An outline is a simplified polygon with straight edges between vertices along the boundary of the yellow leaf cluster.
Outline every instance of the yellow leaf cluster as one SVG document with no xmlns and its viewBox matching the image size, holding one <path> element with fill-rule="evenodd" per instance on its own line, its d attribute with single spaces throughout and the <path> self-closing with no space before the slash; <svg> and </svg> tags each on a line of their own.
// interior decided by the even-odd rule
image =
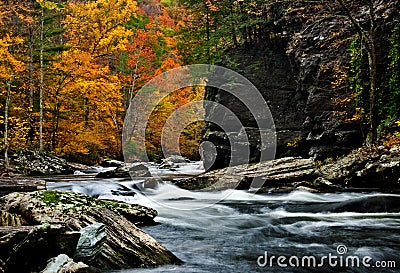
<svg viewBox="0 0 400 273">
<path fill-rule="evenodd" d="M 132 31 L 125 28 L 123 24 L 129 21 L 130 17 L 135 15 L 138 9 L 136 1 L 130 0 L 98 0 L 96 1 L 70 3 L 70 8 L 72 12 L 65 18 L 64 23 L 68 30 L 66 34 L 69 39 L 69 44 L 91 53 L 97 56 L 107 55 L 119 50 L 124 50 L 129 41 L 129 37 L 133 35 Z"/>
<path fill-rule="evenodd" d="M 12 37 L 7 33 L 4 38 L 0 38 L 0 79 L 9 80 L 13 76 L 14 72 L 19 72 L 25 70 L 22 62 L 16 59 L 16 58 L 11 52 L 10 54 L 9 48 L 14 45 L 20 44 L 24 41 L 18 37 Z"/>
</svg>

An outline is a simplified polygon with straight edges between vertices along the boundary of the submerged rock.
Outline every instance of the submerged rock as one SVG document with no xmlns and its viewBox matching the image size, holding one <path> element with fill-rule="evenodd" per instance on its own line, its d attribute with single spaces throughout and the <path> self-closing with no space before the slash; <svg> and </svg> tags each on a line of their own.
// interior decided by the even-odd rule
<svg viewBox="0 0 400 273">
<path fill-rule="evenodd" d="M 337 204 L 331 205 L 331 207 L 327 209 L 327 211 L 336 212 L 347 212 L 370 213 L 396 213 L 400 212 L 400 196 L 393 196 L 387 195 L 389 196 L 372 196 L 359 198 Z"/>
<path fill-rule="evenodd" d="M 26 268 L 17 272 L 25 272 L 32 271 L 39 262 L 43 263 L 49 259 L 62 253 L 71 256 L 75 254 L 74 258 L 77 262 L 82 261 L 91 266 L 103 269 L 114 269 L 155 266 L 164 264 L 179 263 L 180 260 L 151 237 L 138 228 L 135 224 L 145 224 L 154 223 L 154 217 L 158 214 L 155 210 L 141 206 L 103 200 L 98 200 L 82 194 L 53 191 L 42 191 L 30 193 L 13 193 L 0 198 L 0 208 L 4 217 L 0 217 L 2 226 L 15 225 L 19 228 L 24 228 L 40 230 L 44 226 L 59 226 L 63 232 L 43 234 L 35 232 L 38 243 L 43 242 L 43 246 L 24 241 L 25 247 L 31 254 L 18 255 L 3 248 L 4 244 L 0 242 L 1 254 L 0 266 L 6 272 L 13 268 L 11 262 L 17 259 L 26 261 Z M 66 237 L 65 233 L 69 236 L 74 236 L 75 240 L 67 240 L 69 247 L 49 247 Z M 91 233 L 87 230 L 92 230 L 96 236 L 96 241 L 94 238 L 82 237 L 81 233 Z M 76 252 L 78 240 L 86 243 L 88 239 L 89 244 L 81 243 L 80 251 Z M 9 246 L 19 241 L 13 239 Z M 26 235 L 19 235 L 20 240 L 24 239 Z M 7 236 L 1 236 L 1 241 L 8 237 Z M 93 244 L 93 249 L 86 247 Z M 72 232 L 71 235 L 63 231 Z M 83 253 L 90 254 L 84 257 Z M 37 261 L 32 263 L 31 258 Z"/>
<path fill-rule="evenodd" d="M 162 161 L 159 167 L 161 169 L 172 169 L 179 168 L 181 163 L 189 163 L 190 161 L 190 160 L 180 155 L 172 155 L 162 160 Z"/>
<path fill-rule="evenodd" d="M 151 174 L 147 166 L 146 166 L 142 163 L 134 163 L 130 164 L 126 164 L 118 167 L 116 169 L 98 173 L 95 177 L 102 178 L 119 178 L 140 177 L 151 177 Z"/>
<path fill-rule="evenodd" d="M 100 166 L 105 167 L 119 167 L 124 165 L 124 162 L 116 160 L 110 159 L 104 159 L 100 164 Z"/>
</svg>

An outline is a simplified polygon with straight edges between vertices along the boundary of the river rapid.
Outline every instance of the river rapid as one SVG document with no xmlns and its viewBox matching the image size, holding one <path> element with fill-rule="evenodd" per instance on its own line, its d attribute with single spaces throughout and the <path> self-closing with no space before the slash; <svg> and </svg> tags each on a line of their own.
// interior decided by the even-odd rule
<svg viewBox="0 0 400 273">
<path fill-rule="evenodd" d="M 129 269 L 109 272 L 180 272 L 184 273 L 199 272 L 400 272 L 400 213 L 364 213 L 347 211 L 338 213 L 329 211 L 332 206 L 361 198 L 367 200 L 376 196 L 387 197 L 398 196 L 381 193 L 368 193 L 352 192 L 317 194 L 300 191 L 283 194 L 255 194 L 244 191 L 232 190 L 217 192 L 193 192 L 180 189 L 169 182 L 162 183 L 155 188 L 146 188 L 143 192 L 139 189 L 144 180 L 118 179 L 96 179 L 93 173 L 80 173 L 73 176 L 55 177 L 47 180 L 47 189 L 53 189 L 85 193 L 99 198 L 119 200 L 151 207 L 158 211 L 157 221 L 158 225 L 142 228 L 164 245 L 183 261 L 183 265 L 173 265 L 144 269 Z M 187 165 L 178 175 L 193 174 L 201 172 L 195 163 Z M 162 176 L 174 175 L 176 180 L 177 173 L 152 169 Z"/>
</svg>

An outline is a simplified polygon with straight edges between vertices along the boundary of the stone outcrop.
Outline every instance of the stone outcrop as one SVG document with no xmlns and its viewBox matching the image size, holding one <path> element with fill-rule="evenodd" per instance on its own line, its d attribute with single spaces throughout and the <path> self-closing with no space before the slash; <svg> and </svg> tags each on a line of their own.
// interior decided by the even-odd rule
<svg viewBox="0 0 400 273">
<path fill-rule="evenodd" d="M 294 190 L 304 190 L 312 192 L 332 192 L 346 190 L 376 190 L 388 192 L 400 192 L 400 146 L 390 148 L 381 147 L 362 147 L 341 158 L 329 164 L 323 164 L 310 159 L 306 159 L 299 157 L 288 157 L 252 164 L 247 164 L 229 167 L 205 173 L 196 177 L 176 182 L 176 185 L 182 188 L 192 190 L 204 190 L 209 191 L 231 189 L 241 189 L 253 191 L 260 193 L 288 192 Z"/>
<path fill-rule="evenodd" d="M 390 149 L 382 146 L 378 147 L 366 147 L 360 148 L 332 163 L 322 166 L 318 171 L 318 175 L 335 183 L 343 183 L 346 187 L 355 188 L 395 189 L 400 187 L 400 146 L 395 146 Z"/>
<path fill-rule="evenodd" d="M 293 61 L 284 49 L 275 49 L 268 53 L 262 51 L 250 50 L 237 53 L 243 57 L 238 62 L 250 63 L 252 59 L 264 62 L 260 69 L 254 71 L 247 68 L 238 71 L 250 80 L 258 89 L 270 108 L 274 122 L 276 133 L 276 157 L 295 156 L 307 157 L 311 156 L 318 159 L 342 155 L 361 145 L 363 137 L 360 130 L 361 126 L 355 122 L 349 123 L 344 123 L 334 115 L 335 109 L 332 104 L 332 99 L 340 94 L 336 92 L 322 89 L 317 85 L 318 81 L 303 79 L 308 83 L 300 82 L 299 74 L 312 74 L 321 64 L 321 60 L 310 55 L 307 61 Z M 250 158 L 249 162 L 258 162 L 262 150 L 259 133 L 269 128 L 260 128 L 254 123 L 254 119 L 248 118 L 249 113 L 252 109 L 248 110 L 242 103 L 225 92 L 214 88 L 206 88 L 206 99 L 228 107 L 241 121 L 249 138 Z M 240 131 L 223 132 L 216 126 L 208 124 L 203 134 L 203 140 L 212 142 L 216 146 L 218 154 L 217 159 L 210 168 L 211 170 L 228 166 L 231 160 L 230 156 L 231 150 L 229 140 L 235 141 L 234 136 Z M 206 108 L 207 119 L 214 120 L 216 112 L 212 109 Z M 207 167 L 207 156 L 203 156 Z M 225 121 L 230 119 L 226 116 Z"/>
<path fill-rule="evenodd" d="M 88 265 L 103 269 L 115 269 L 137 267 L 144 267 L 181 262 L 175 256 L 152 238 L 137 227 L 137 225 L 150 224 L 154 223 L 154 217 L 158 214 L 155 210 L 141 206 L 96 199 L 81 194 L 52 191 L 41 191 L 29 193 L 12 193 L 0 198 L 0 207 L 1 211 L 0 224 L 2 230 L 6 229 L 0 238 L 0 266 L 4 272 L 27 272 L 37 268 L 49 259 L 60 254 L 65 254 L 73 258 L 76 263 L 82 261 Z M 17 249 L 19 254 L 10 251 L 7 249 Z M 94 238 L 88 238 L 88 234 L 95 234 Z M 19 232 L 12 233 L 13 228 Z M 36 261 L 30 261 L 30 257 Z M 29 250 L 29 255 L 25 252 Z"/>
<path fill-rule="evenodd" d="M 194 178 L 177 182 L 177 186 L 187 189 L 195 190 L 196 189 L 216 190 L 235 189 L 245 189 L 266 191 L 270 192 L 287 191 L 293 190 L 300 186 L 300 182 L 313 182 L 317 177 L 315 174 L 315 164 L 311 159 L 307 159 L 289 157 L 285 158 L 253 164 L 248 164 L 230 167 L 205 173 Z"/>
</svg>

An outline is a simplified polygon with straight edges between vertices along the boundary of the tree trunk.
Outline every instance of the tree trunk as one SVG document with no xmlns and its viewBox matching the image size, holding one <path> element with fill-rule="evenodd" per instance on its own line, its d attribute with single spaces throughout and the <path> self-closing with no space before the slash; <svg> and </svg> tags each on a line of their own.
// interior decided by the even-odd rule
<svg viewBox="0 0 400 273">
<path fill-rule="evenodd" d="M 211 55 L 210 46 L 211 48 L 210 41 L 210 24 L 209 11 L 207 5 L 206 8 L 206 33 L 207 49 L 207 53 L 208 63 L 211 64 Z"/>
<path fill-rule="evenodd" d="M 238 41 L 236 33 L 235 25 L 233 21 L 231 23 L 231 33 L 232 41 L 234 45 L 234 47 L 238 47 Z M 233 5 L 231 5 L 231 10 L 230 8 L 231 14 L 234 14 Z"/>
<path fill-rule="evenodd" d="M 29 52 L 30 56 L 29 65 L 29 82 L 30 86 L 29 87 L 30 91 L 29 104 L 31 109 L 29 110 L 31 111 L 33 110 L 34 102 L 34 90 L 33 71 L 33 65 L 34 57 L 33 59 L 34 49 L 34 38 L 33 27 L 34 26 L 30 25 L 29 30 L 29 36 L 30 40 L 29 41 Z"/>
<path fill-rule="evenodd" d="M 369 97 L 370 103 L 369 101 L 370 107 L 369 112 L 370 118 L 369 116 L 370 127 L 369 132 L 370 142 L 373 143 L 377 141 L 377 131 L 379 122 L 378 117 L 377 108 L 378 94 L 378 89 L 376 85 L 376 73 L 377 63 L 376 50 L 375 45 L 373 40 L 371 39 L 368 44 L 368 58 L 369 68 L 370 88 Z"/>
<path fill-rule="evenodd" d="M 9 148 L 8 139 L 8 117 L 10 100 L 11 92 L 11 85 L 10 81 L 11 80 L 7 81 L 7 91 L 5 108 L 4 121 L 4 140 L 5 152 L 4 150 L 5 165 L 6 169 L 9 169 L 10 168 L 8 155 L 8 146 Z"/>
<path fill-rule="evenodd" d="M 40 113 L 39 118 L 39 148 L 42 152 L 43 148 L 43 88 L 44 82 L 43 61 L 44 41 L 44 8 L 42 8 L 41 11 L 41 20 L 40 41 L 40 77 L 39 98 L 39 109 Z"/>
<path fill-rule="evenodd" d="M 51 149 L 54 151 L 57 145 L 57 136 L 59 125 L 59 119 L 61 103 L 57 102 L 59 103 L 56 103 L 53 113 L 53 126 L 51 142 Z"/>
<path fill-rule="evenodd" d="M 88 127 L 89 117 L 89 100 L 86 96 L 84 99 L 84 118 L 83 116 L 84 120 L 84 127 L 86 128 Z"/>
<path fill-rule="evenodd" d="M 342 0 L 336 0 L 346 14 L 349 19 L 360 35 L 365 39 L 368 58 L 368 68 L 370 84 L 369 99 L 369 127 L 368 139 L 370 143 L 376 143 L 378 136 L 378 127 L 379 123 L 378 110 L 378 106 L 377 104 L 379 96 L 378 91 L 378 87 L 376 86 L 377 80 L 377 57 L 375 40 L 376 24 L 374 1 L 372 0 L 364 2 L 368 5 L 370 18 L 369 23 L 370 25 L 368 29 L 362 26 L 359 21 L 357 21 L 350 11 L 346 3 Z"/>
</svg>

